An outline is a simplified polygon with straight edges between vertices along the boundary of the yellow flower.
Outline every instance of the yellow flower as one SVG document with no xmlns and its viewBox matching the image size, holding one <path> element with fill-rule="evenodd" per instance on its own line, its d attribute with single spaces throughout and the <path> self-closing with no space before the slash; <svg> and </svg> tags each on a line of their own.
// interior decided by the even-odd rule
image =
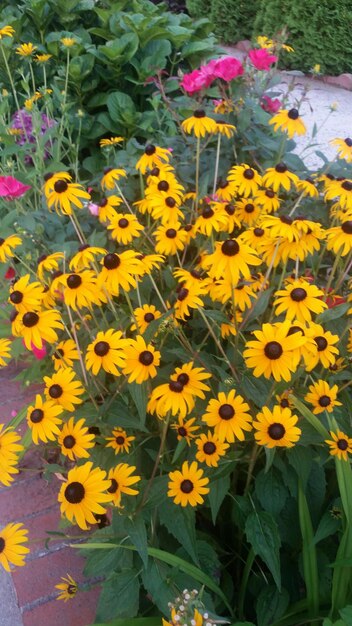
<svg viewBox="0 0 352 626">
<path fill-rule="evenodd" d="M 114 449 L 115 455 L 121 452 L 129 453 L 129 449 L 131 446 L 131 442 L 135 440 L 135 436 L 128 436 L 125 430 L 119 427 L 112 430 L 112 437 L 107 437 L 106 439 L 109 443 L 106 444 L 106 447 L 110 447 Z"/>
<path fill-rule="evenodd" d="M 115 136 L 114 137 L 106 138 L 101 139 L 99 142 L 100 147 L 102 148 L 116 145 L 124 141 L 124 138 L 123 137 Z"/>
<path fill-rule="evenodd" d="M 294 135 L 304 135 L 306 132 L 306 128 L 296 108 L 289 109 L 291 110 L 280 109 L 277 114 L 272 117 L 269 121 L 269 125 L 274 125 L 274 131 L 280 130 L 287 133 L 288 137 L 292 139 Z"/>
<path fill-rule="evenodd" d="M 47 53 L 45 54 L 37 54 L 34 60 L 38 63 L 44 63 L 51 59 L 52 57 L 52 55 Z"/>
<path fill-rule="evenodd" d="M 9 25 L 0 28 L 0 40 L 4 37 L 13 37 L 15 31 L 13 27 Z"/>
<path fill-rule="evenodd" d="M 60 41 L 64 46 L 68 48 L 73 46 L 77 43 L 77 39 L 76 39 L 72 37 L 64 37 L 60 39 Z"/>
<path fill-rule="evenodd" d="M 352 438 L 350 438 L 343 432 L 338 430 L 337 433 L 330 431 L 330 435 L 332 438 L 332 440 L 324 440 L 329 445 L 330 449 L 329 451 L 330 455 L 334 455 L 338 457 L 339 460 L 348 461 L 348 455 L 352 453 Z"/>
<path fill-rule="evenodd" d="M 122 494 L 130 495 L 134 496 L 138 495 L 138 490 L 130 488 L 135 484 L 141 480 L 141 477 L 137 475 L 132 475 L 136 468 L 135 466 L 130 466 L 125 463 L 121 463 L 114 468 L 110 469 L 108 476 L 110 480 L 110 486 L 107 491 L 111 494 L 111 499 L 116 507 L 121 507 L 121 498 Z"/>
<path fill-rule="evenodd" d="M 262 445 L 268 448 L 281 447 L 293 447 L 300 437 L 302 431 L 296 426 L 298 419 L 294 414 L 293 416 L 290 409 L 275 405 L 272 411 L 266 406 L 262 407 L 262 411 L 256 415 L 257 421 L 253 421 L 253 426 L 257 432 L 255 434 L 255 438 L 258 445 Z"/>
<path fill-rule="evenodd" d="M 17 566 L 24 566 L 25 555 L 29 552 L 29 548 L 22 545 L 28 541 L 28 531 L 24 528 L 22 523 L 10 523 L 0 531 L 0 563 L 8 573 L 11 571 L 10 564 Z"/>
<path fill-rule="evenodd" d="M 10 345 L 11 347 L 11 341 L 7 339 L 3 338 L 5 339 L 0 339 L 0 367 L 3 367 L 7 365 L 6 361 L 4 360 L 11 357 L 11 350 Z"/>
<path fill-rule="evenodd" d="M 67 578 L 61 576 L 62 583 L 55 585 L 55 588 L 59 590 L 60 592 L 56 599 L 58 600 L 62 600 L 66 601 L 73 598 L 76 594 L 78 590 L 78 585 L 71 576 L 67 573 Z"/>
<path fill-rule="evenodd" d="M 167 495 L 171 498 L 173 498 L 175 504 L 179 504 L 183 507 L 188 505 L 195 506 L 204 502 L 203 495 L 209 493 L 209 489 L 207 486 L 210 480 L 206 477 L 203 477 L 204 473 L 203 470 L 198 468 L 198 464 L 195 461 L 190 464 L 186 461 L 182 464 L 182 471 L 178 470 L 169 473 L 170 482 L 168 484 L 169 489 Z"/>
<path fill-rule="evenodd" d="M 32 55 L 33 53 L 37 48 L 37 46 L 35 46 L 31 43 L 25 43 L 20 45 L 20 46 L 16 48 L 16 54 L 17 54 L 24 57 L 28 57 Z"/>
<path fill-rule="evenodd" d="M 8 487 L 14 478 L 10 474 L 16 474 L 20 471 L 16 468 L 18 461 L 18 455 L 25 450 L 22 444 L 18 443 L 21 439 L 19 435 L 10 428 L 5 428 L 4 424 L 0 424 L 0 483 Z"/>
<path fill-rule="evenodd" d="M 122 371 L 128 378 L 128 382 L 130 383 L 135 381 L 137 384 L 141 384 L 150 378 L 154 378 L 157 374 L 157 370 L 156 368 L 160 363 L 160 352 L 156 350 L 151 344 L 147 344 L 141 335 L 138 335 L 135 340 L 131 339 L 128 342 L 124 350 L 126 361 Z"/>
<path fill-rule="evenodd" d="M 214 427 L 214 434 L 218 437 L 221 442 L 225 441 L 231 443 L 237 440 L 244 441 L 245 437 L 244 431 L 252 431 L 251 421 L 253 420 L 248 412 L 249 406 L 244 400 L 242 396 L 236 394 L 235 390 L 232 389 L 227 395 L 223 392 L 219 393 L 216 399 L 211 399 L 206 408 L 206 412 L 202 417 L 202 421 L 206 423 L 208 427 Z"/>
<path fill-rule="evenodd" d="M 195 137 L 199 138 L 201 137 L 205 137 L 206 133 L 212 134 L 217 132 L 217 123 L 211 118 L 206 115 L 204 109 L 199 109 L 194 112 L 192 116 L 183 121 L 181 125 L 184 131 L 188 134 L 194 133 Z"/>
</svg>

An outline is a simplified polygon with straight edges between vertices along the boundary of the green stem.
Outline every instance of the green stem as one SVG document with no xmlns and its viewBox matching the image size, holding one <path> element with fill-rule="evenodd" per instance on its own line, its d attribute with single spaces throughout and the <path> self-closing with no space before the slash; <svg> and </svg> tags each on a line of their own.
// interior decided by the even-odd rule
<svg viewBox="0 0 352 626">
<path fill-rule="evenodd" d="M 219 133 L 217 143 L 216 159 L 215 164 L 214 178 L 213 191 L 213 195 L 215 195 L 216 188 L 217 184 L 219 165 L 220 152 L 221 140 L 221 133 Z"/>
<path fill-rule="evenodd" d="M 342 250 L 342 246 L 341 246 L 337 254 L 331 271 L 329 277 L 328 282 L 325 289 L 324 301 L 325 303 L 328 297 L 330 288 L 339 262 L 341 257 Z"/>
</svg>

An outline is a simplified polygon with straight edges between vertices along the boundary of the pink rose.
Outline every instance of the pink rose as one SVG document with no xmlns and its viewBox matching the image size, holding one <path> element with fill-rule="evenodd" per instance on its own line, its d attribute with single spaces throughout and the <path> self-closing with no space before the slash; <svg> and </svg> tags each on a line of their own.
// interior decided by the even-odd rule
<svg viewBox="0 0 352 626">
<path fill-rule="evenodd" d="M 271 99 L 271 98 L 263 94 L 260 105 L 266 112 L 271 113 L 275 113 L 281 108 L 282 104 L 280 100 L 276 98 L 275 99 Z"/>
<path fill-rule="evenodd" d="M 0 176 L 0 196 L 6 198 L 11 199 L 16 198 L 22 196 L 25 192 L 31 188 L 30 186 L 22 184 L 21 182 L 14 178 L 10 176 Z"/>
<path fill-rule="evenodd" d="M 212 63 L 212 69 L 215 77 L 223 79 L 224 81 L 229 82 L 233 80 L 244 73 L 244 69 L 240 61 L 234 57 L 228 56 L 209 62 Z"/>
<path fill-rule="evenodd" d="M 267 71 L 271 68 L 269 67 L 278 60 L 278 57 L 269 53 L 264 47 L 263 49 L 254 49 L 250 51 L 248 55 L 253 65 L 259 70 L 263 70 Z"/>
<path fill-rule="evenodd" d="M 195 70 L 188 74 L 184 75 L 180 85 L 190 96 L 197 92 L 209 86 L 212 81 L 208 77 L 206 72 L 201 70 Z"/>
</svg>

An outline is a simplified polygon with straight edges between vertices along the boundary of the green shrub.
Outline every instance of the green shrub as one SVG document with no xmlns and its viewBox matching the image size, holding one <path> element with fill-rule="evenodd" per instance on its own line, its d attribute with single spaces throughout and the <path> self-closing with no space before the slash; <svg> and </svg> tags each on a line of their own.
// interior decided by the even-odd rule
<svg viewBox="0 0 352 626">
<path fill-rule="evenodd" d="M 235 43 L 243 39 L 252 39 L 253 21 L 259 6 L 259 0 L 255 0 L 248 2 L 241 0 L 212 0 L 211 20 L 214 25 L 214 32 L 226 43 Z"/>
<path fill-rule="evenodd" d="M 286 0 L 262 0 L 254 25 L 254 33 L 270 36 L 275 36 L 281 28 L 286 27 L 288 34 L 288 43 L 292 44 L 295 52 L 283 57 L 283 62 L 286 67 L 309 71 L 314 65 L 319 64 L 322 72 L 330 74 L 338 74 L 350 71 L 352 64 L 352 47 L 350 34 L 352 19 L 352 6 L 350 0 L 337 0 L 333 2 L 329 0 L 312 0 L 308 3 L 304 0 L 297 0 L 293 3 Z"/>
<path fill-rule="evenodd" d="M 191 15 L 191 16 L 198 17 L 207 16 L 209 11 L 209 2 L 206 1 L 208 0 L 187 0 L 186 4 L 188 10 Z"/>
</svg>

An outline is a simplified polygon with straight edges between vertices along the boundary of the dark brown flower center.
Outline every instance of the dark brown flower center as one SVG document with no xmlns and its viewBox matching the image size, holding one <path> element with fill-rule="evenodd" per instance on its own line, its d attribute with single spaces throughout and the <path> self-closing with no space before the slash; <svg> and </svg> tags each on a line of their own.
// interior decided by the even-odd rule
<svg viewBox="0 0 352 626">
<path fill-rule="evenodd" d="M 110 350 L 110 346 L 108 342 L 104 341 L 98 341 L 94 347 L 94 351 L 96 355 L 100 357 L 104 357 L 109 351 Z"/>
<path fill-rule="evenodd" d="M 64 351 L 60 348 L 58 348 L 54 353 L 53 355 L 55 359 L 61 359 L 64 355 Z"/>
<path fill-rule="evenodd" d="M 345 190 L 349 192 L 352 191 L 352 181 L 347 181 L 349 180 L 345 181 L 341 184 L 341 187 Z"/>
<path fill-rule="evenodd" d="M 345 144 L 349 147 L 352 147 L 352 139 L 350 138 L 346 138 L 345 140 Z"/>
<path fill-rule="evenodd" d="M 188 374 L 183 372 L 184 373 L 179 374 L 176 380 L 184 386 L 188 383 L 190 379 Z"/>
<path fill-rule="evenodd" d="M 45 260 L 48 257 L 46 256 L 48 255 L 44 254 L 39 257 L 37 263 L 38 261 L 38 264 Z"/>
<path fill-rule="evenodd" d="M 204 453 L 208 455 L 213 455 L 216 450 L 216 445 L 212 442 L 209 441 L 204 444 L 203 449 Z"/>
<path fill-rule="evenodd" d="M 154 314 L 150 312 L 149 312 L 144 315 L 144 320 L 147 324 L 148 323 L 152 322 L 155 318 Z"/>
<path fill-rule="evenodd" d="M 244 208 L 245 212 L 249 214 L 253 213 L 255 209 L 255 206 L 251 203 L 247 203 Z"/>
<path fill-rule="evenodd" d="M 202 216 L 204 219 L 208 219 L 212 217 L 214 215 L 214 211 L 212 210 L 210 206 L 205 206 L 202 212 Z"/>
<path fill-rule="evenodd" d="M 283 408 L 289 408 L 290 404 L 289 406 L 289 401 L 285 398 L 283 398 L 280 402 L 280 406 Z"/>
<path fill-rule="evenodd" d="M 188 296 L 189 292 L 189 290 L 182 286 L 178 293 L 177 299 L 180 301 L 182 301 Z"/>
<path fill-rule="evenodd" d="M 258 227 L 256 228 L 255 228 L 253 232 L 256 237 L 261 237 L 263 236 L 265 231 L 262 229 Z"/>
<path fill-rule="evenodd" d="M 67 435 L 63 440 L 63 444 L 65 448 L 69 449 L 73 448 L 76 442 L 75 438 L 71 435 Z"/>
<path fill-rule="evenodd" d="M 326 407 L 330 405 L 331 403 L 331 399 L 329 396 L 325 395 L 324 395 L 320 397 L 318 402 L 321 407 Z"/>
<path fill-rule="evenodd" d="M 275 169 L 277 173 L 285 173 L 287 170 L 287 166 L 282 162 L 275 166 Z"/>
<path fill-rule="evenodd" d="M 244 170 L 243 175 L 246 180 L 252 180 L 254 178 L 255 174 L 254 170 L 250 168 L 248 168 Z"/>
<path fill-rule="evenodd" d="M 196 109 L 198 110 L 194 111 L 193 116 L 197 118 L 201 118 L 205 117 L 205 111 L 202 109 Z"/>
<path fill-rule="evenodd" d="M 63 392 L 63 390 L 61 386 L 57 384 L 54 384 L 50 386 L 48 392 L 51 398 L 57 399 L 58 398 L 62 396 Z"/>
<path fill-rule="evenodd" d="M 156 147 L 154 145 L 150 144 L 145 147 L 145 154 L 149 156 L 152 156 L 156 151 Z"/>
<path fill-rule="evenodd" d="M 82 282 L 82 278 L 77 274 L 72 274 L 68 276 L 66 280 L 67 286 L 71 289 L 76 289 L 80 286 Z"/>
<path fill-rule="evenodd" d="M 298 119 L 299 115 L 299 113 L 297 109 L 296 108 L 292 108 L 292 109 L 288 111 L 288 118 L 294 120 Z"/>
<path fill-rule="evenodd" d="M 224 403 L 226 404 L 221 405 L 218 411 L 220 418 L 227 421 L 233 418 L 235 414 L 235 410 L 231 404 Z"/>
<path fill-rule="evenodd" d="M 180 487 L 181 491 L 186 494 L 190 494 L 193 491 L 194 487 L 193 483 L 192 481 L 188 479 L 185 479 L 181 482 Z"/>
<path fill-rule="evenodd" d="M 170 391 L 178 393 L 181 393 L 183 390 L 183 386 L 180 382 L 176 381 L 170 381 L 169 386 Z"/>
<path fill-rule="evenodd" d="M 290 225 L 293 223 L 293 219 L 288 216 L 283 215 L 281 216 L 280 217 L 280 221 L 285 224 Z"/>
<path fill-rule="evenodd" d="M 112 478 L 111 480 L 111 484 L 109 488 L 106 490 L 110 493 L 116 493 L 116 492 L 118 488 L 118 484 L 116 480 L 117 479 Z"/>
<path fill-rule="evenodd" d="M 22 302 L 23 298 L 23 293 L 17 290 L 16 290 L 12 292 L 9 297 L 10 301 L 14 304 L 19 304 Z"/>
<path fill-rule="evenodd" d="M 279 440 L 283 438 L 285 434 L 285 428 L 282 424 L 278 423 L 274 423 L 270 425 L 268 429 L 268 433 L 271 439 L 275 440 Z"/>
<path fill-rule="evenodd" d="M 63 193 L 67 191 L 68 187 L 68 183 L 64 180 L 59 180 L 54 183 L 54 189 L 56 193 Z"/>
<path fill-rule="evenodd" d="M 104 257 L 104 261 L 103 262 L 106 269 L 111 270 L 115 269 L 119 266 L 121 262 L 119 257 L 117 254 L 113 253 L 109 253 Z"/>
<path fill-rule="evenodd" d="M 125 437 L 123 435 L 120 435 L 116 436 L 115 440 L 118 445 L 124 445 L 125 441 Z"/>
<path fill-rule="evenodd" d="M 84 486 L 79 482 L 75 481 L 70 483 L 66 486 L 64 495 L 67 501 L 72 504 L 79 504 L 83 500 L 85 495 L 85 491 Z"/>
<path fill-rule="evenodd" d="M 5 547 L 5 541 L 2 536 L 1 538 L 0 536 L 0 554 L 4 551 Z"/>
<path fill-rule="evenodd" d="M 71 584 L 69 584 L 67 588 L 67 593 L 70 595 L 75 595 L 75 594 L 77 590 L 76 586 Z"/>
<path fill-rule="evenodd" d="M 32 411 L 30 415 L 30 421 L 34 423 L 40 423 L 44 417 L 44 413 L 42 409 L 38 408 Z"/>
<path fill-rule="evenodd" d="M 169 229 L 167 229 L 165 233 L 166 237 L 169 238 L 173 239 L 174 238 L 177 236 L 177 231 L 175 229 L 171 228 Z"/>
<path fill-rule="evenodd" d="M 178 428 L 178 433 L 181 437 L 185 437 L 187 435 L 187 431 L 185 427 L 183 426 L 182 426 Z"/>
<path fill-rule="evenodd" d="M 227 256 L 234 256 L 239 253 L 240 248 L 239 245 L 236 240 L 232 239 L 228 239 L 230 240 L 227 240 L 222 244 L 221 249 L 222 253 Z"/>
<path fill-rule="evenodd" d="M 176 204 L 176 200 L 173 197 L 169 196 L 165 199 L 165 202 L 166 206 L 170 208 L 174 208 Z"/>
<path fill-rule="evenodd" d="M 352 233 L 352 220 L 349 220 L 342 223 L 341 228 L 345 234 L 347 234 L 351 235 Z"/>
<path fill-rule="evenodd" d="M 275 192 L 274 192 L 271 190 L 266 190 L 265 193 L 266 196 L 271 199 L 275 197 Z"/>
<path fill-rule="evenodd" d="M 316 342 L 318 351 L 323 351 L 327 348 L 328 344 L 327 340 L 323 336 L 319 336 L 314 338 L 315 342 Z"/>
<path fill-rule="evenodd" d="M 291 292 L 291 294 L 290 295 L 292 300 L 296 302 L 300 302 L 302 301 L 307 297 L 307 293 L 305 289 L 301 288 L 294 288 Z"/>
<path fill-rule="evenodd" d="M 23 316 L 22 320 L 24 325 L 28 328 L 34 327 L 38 322 L 39 320 L 39 316 L 37 313 L 33 312 L 28 312 L 23 315 Z"/>
<path fill-rule="evenodd" d="M 145 366 L 149 366 L 153 363 L 154 359 L 154 356 L 152 352 L 148 350 L 147 350 L 140 352 L 139 359 L 140 363 Z"/>
<path fill-rule="evenodd" d="M 108 202 L 107 198 L 103 198 L 99 203 L 99 205 L 97 206 L 104 207 L 108 204 Z"/>
<path fill-rule="evenodd" d="M 270 341 L 265 345 L 264 352 L 266 357 L 271 360 L 276 360 L 280 358 L 283 353 L 283 349 L 280 343 L 279 343 L 275 341 Z"/>
<path fill-rule="evenodd" d="M 289 336 L 295 333 L 300 332 L 301 332 L 302 335 L 304 335 L 302 328 L 301 328 L 298 326 L 291 326 L 287 334 L 287 336 Z"/>
<path fill-rule="evenodd" d="M 345 451 L 348 447 L 348 441 L 345 439 L 339 439 L 337 442 L 337 446 L 340 450 Z"/>
<path fill-rule="evenodd" d="M 118 226 L 123 229 L 127 228 L 129 224 L 129 221 L 125 218 L 121 218 L 118 222 Z"/>
<path fill-rule="evenodd" d="M 163 180 L 159 182 L 157 187 L 159 191 L 167 192 L 170 186 L 168 182 L 164 180 Z"/>
<path fill-rule="evenodd" d="M 235 209 L 234 205 L 230 204 L 226 204 L 228 205 L 225 205 L 225 210 L 227 214 L 231 216 L 234 215 L 235 211 Z"/>
<path fill-rule="evenodd" d="M 83 251 L 89 248 L 90 246 L 90 244 L 86 243 L 88 244 L 81 244 L 78 249 L 78 251 L 82 252 Z"/>
</svg>

